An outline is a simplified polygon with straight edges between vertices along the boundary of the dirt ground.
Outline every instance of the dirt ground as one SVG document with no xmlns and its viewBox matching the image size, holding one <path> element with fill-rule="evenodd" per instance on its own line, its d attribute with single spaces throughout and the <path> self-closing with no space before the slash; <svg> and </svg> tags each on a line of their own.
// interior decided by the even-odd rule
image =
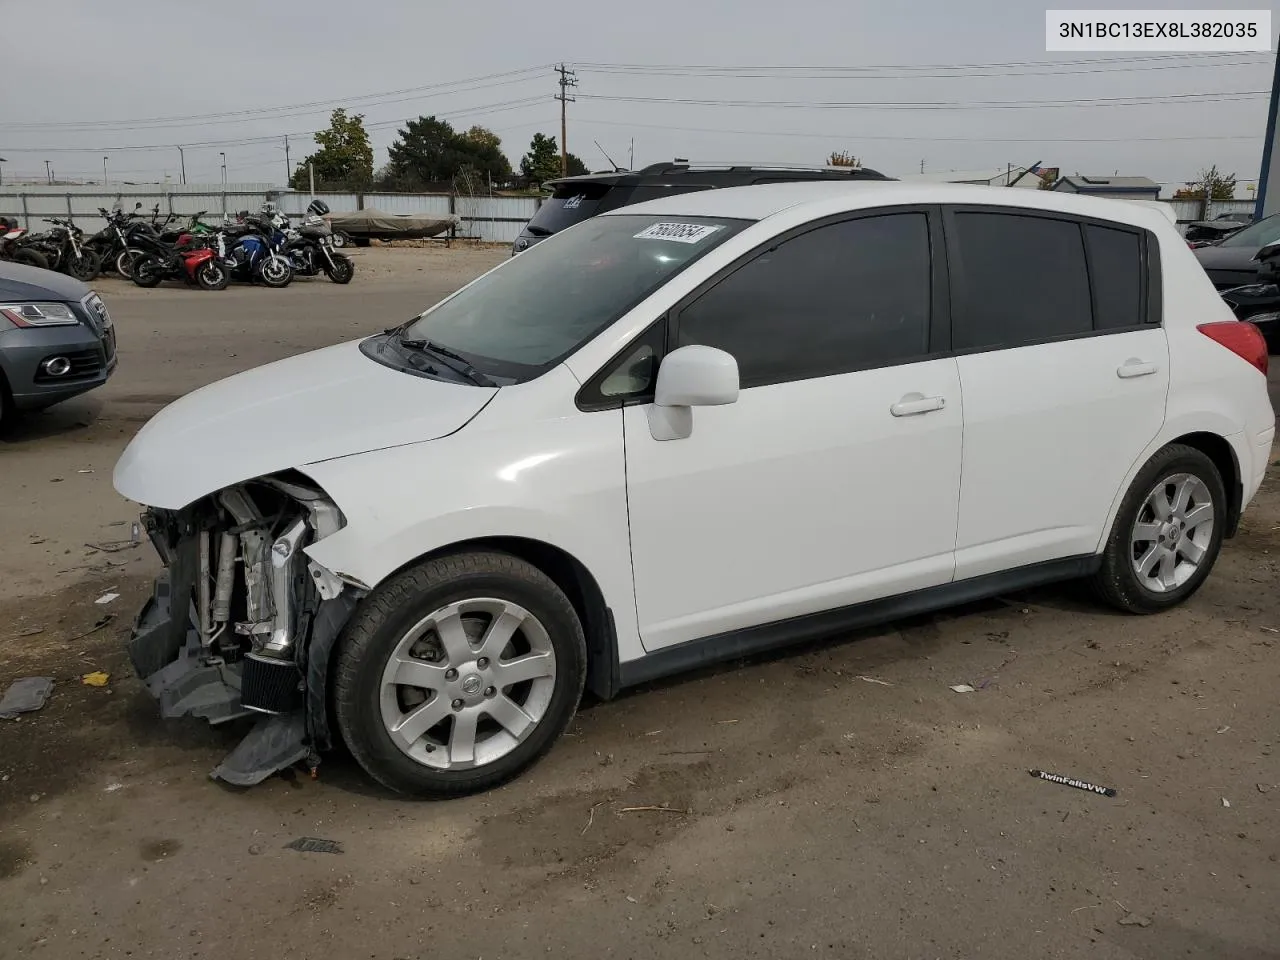
<svg viewBox="0 0 1280 960">
<path fill-rule="evenodd" d="M 55 693 L 41 712 L 0 724 L 0 958 L 366 958 L 675 957 L 1004 958 L 1053 957 L 1280 960 L 1280 576 L 1280 466 L 1271 475 L 1203 590 L 1179 611 L 1153 618 L 1117 617 L 1068 587 L 1032 591 L 646 687 L 607 704 L 586 704 L 563 742 L 523 779 L 483 796 L 445 803 L 414 803 L 380 792 L 345 755 L 327 758 L 316 780 L 290 774 L 241 792 L 206 779 L 241 733 L 196 722 L 165 722 L 129 669 L 122 642 L 157 565 L 149 547 L 129 544 L 136 509 L 111 491 L 111 466 L 131 435 L 159 406 L 197 386 L 250 366 L 373 331 L 402 320 L 505 256 L 505 250 L 362 250 L 351 286 L 299 281 L 286 290 L 141 290 L 109 278 L 97 284 L 117 320 L 122 366 L 107 387 L 19 425 L 0 445 L 0 690 L 18 676 L 55 676 Z M 1032 767 L 1116 788 L 1112 799 L 1030 777 Z M 297 852 L 284 846 L 302 836 L 338 841 L 341 853 Z M 79 682 L 95 669 L 111 674 L 105 688 Z"/>
</svg>

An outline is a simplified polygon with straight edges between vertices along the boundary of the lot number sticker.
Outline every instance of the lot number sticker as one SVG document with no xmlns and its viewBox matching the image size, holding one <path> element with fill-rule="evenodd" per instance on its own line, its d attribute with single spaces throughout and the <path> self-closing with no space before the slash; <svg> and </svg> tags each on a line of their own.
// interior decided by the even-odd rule
<svg viewBox="0 0 1280 960">
<path fill-rule="evenodd" d="M 634 236 L 635 239 L 657 239 L 689 244 L 695 244 L 721 229 L 721 225 L 712 225 L 672 222 L 660 222 L 652 225 Z"/>
</svg>

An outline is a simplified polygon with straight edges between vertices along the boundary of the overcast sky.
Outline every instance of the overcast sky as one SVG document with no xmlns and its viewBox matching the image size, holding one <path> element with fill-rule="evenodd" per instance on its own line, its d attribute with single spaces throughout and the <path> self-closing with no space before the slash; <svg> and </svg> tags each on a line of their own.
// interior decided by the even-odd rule
<svg viewBox="0 0 1280 960">
<path fill-rule="evenodd" d="M 476 122 L 497 131 L 515 164 L 534 133 L 560 134 L 553 62 L 577 66 L 579 100 L 569 106 L 569 148 L 596 170 L 607 166 L 593 139 L 624 166 L 634 137 L 635 165 L 673 158 L 823 163 L 831 150 L 844 149 L 890 175 L 1000 167 L 1041 161 L 1066 173 L 1144 175 L 1174 187 L 1211 163 L 1253 181 L 1259 169 L 1268 102 L 1265 95 L 1124 105 L 990 107 L 974 101 L 1016 102 L 1269 91 L 1275 59 L 1266 54 L 1080 64 L 1104 55 L 1044 52 L 1044 8 L 986 0 L 916 0 L 895 5 L 827 0 L 694 0 L 680 4 L 543 4 L 441 0 L 318 0 L 211 5 L 155 0 L 0 0 L 5 79 L 0 80 L 0 154 L 4 178 L 44 176 L 47 159 L 58 176 L 100 180 L 106 154 L 110 178 L 143 181 L 178 176 L 178 143 L 184 143 L 188 181 L 219 182 L 222 151 L 231 182 L 282 181 L 286 172 L 283 135 L 289 133 L 295 163 L 314 147 L 305 132 L 323 127 L 333 106 L 346 105 L 365 114 L 380 166 L 399 121 L 437 113 L 462 129 Z M 1201 2 L 1160 6 L 1229 9 L 1263 4 Z M 922 110 L 876 104 L 961 104 Z M 741 105 L 678 103 L 671 100 L 729 100 Z M 710 76 L 708 67 L 741 68 Z M 955 65 L 1002 64 L 961 71 Z M 261 109 L 290 106 L 264 118 Z"/>
</svg>

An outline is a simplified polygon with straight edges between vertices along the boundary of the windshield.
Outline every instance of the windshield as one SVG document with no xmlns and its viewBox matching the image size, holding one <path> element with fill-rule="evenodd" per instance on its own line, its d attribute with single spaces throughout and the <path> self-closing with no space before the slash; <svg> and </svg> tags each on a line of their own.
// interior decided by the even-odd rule
<svg viewBox="0 0 1280 960">
<path fill-rule="evenodd" d="M 1223 240 L 1220 246 L 1227 247 L 1248 247 L 1259 248 L 1280 239 L 1280 213 L 1266 218 L 1245 228 Z"/>
<path fill-rule="evenodd" d="M 746 226 L 750 221 L 716 218 L 643 215 L 613 215 L 590 219 L 527 250 L 400 329 L 401 340 L 428 341 L 458 355 L 477 370 L 500 383 L 530 380 L 566 358 L 664 283 Z"/>
</svg>

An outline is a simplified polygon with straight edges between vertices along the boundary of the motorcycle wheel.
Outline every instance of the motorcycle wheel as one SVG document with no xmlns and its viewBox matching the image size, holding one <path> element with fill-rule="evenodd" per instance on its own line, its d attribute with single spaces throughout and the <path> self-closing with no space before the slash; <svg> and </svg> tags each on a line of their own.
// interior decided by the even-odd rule
<svg viewBox="0 0 1280 960">
<path fill-rule="evenodd" d="M 101 262 L 97 255 L 87 250 L 83 250 L 78 256 L 73 252 L 67 258 L 65 265 L 66 272 L 71 276 L 83 282 L 91 282 L 100 274 Z"/>
<path fill-rule="evenodd" d="M 330 269 L 326 264 L 325 273 L 332 282 L 340 284 L 348 284 L 354 276 L 354 262 L 348 257 L 341 254 L 333 255 L 334 266 Z"/>
<path fill-rule="evenodd" d="M 230 271 L 215 259 L 206 262 L 197 269 L 195 277 L 197 285 L 204 290 L 214 291 L 226 289 L 230 281 Z"/>
<path fill-rule="evenodd" d="M 276 288 L 282 288 L 290 284 L 293 278 L 293 270 L 287 263 L 279 259 L 269 257 L 264 262 L 259 272 L 259 278 L 265 286 Z"/>
<path fill-rule="evenodd" d="M 132 279 L 132 266 L 134 262 L 143 256 L 147 255 L 145 251 L 135 248 L 127 248 L 117 255 L 114 262 L 115 271 L 124 279 Z"/>
<path fill-rule="evenodd" d="M 148 254 L 144 254 L 134 259 L 131 266 L 131 280 L 140 287 L 151 288 L 158 286 L 163 278 L 161 263 L 157 257 Z"/>
<path fill-rule="evenodd" d="M 49 269 L 49 261 L 43 254 L 36 250 L 25 248 L 19 248 L 14 250 L 11 256 L 12 262 L 25 264 L 31 266 L 43 269 Z"/>
</svg>

